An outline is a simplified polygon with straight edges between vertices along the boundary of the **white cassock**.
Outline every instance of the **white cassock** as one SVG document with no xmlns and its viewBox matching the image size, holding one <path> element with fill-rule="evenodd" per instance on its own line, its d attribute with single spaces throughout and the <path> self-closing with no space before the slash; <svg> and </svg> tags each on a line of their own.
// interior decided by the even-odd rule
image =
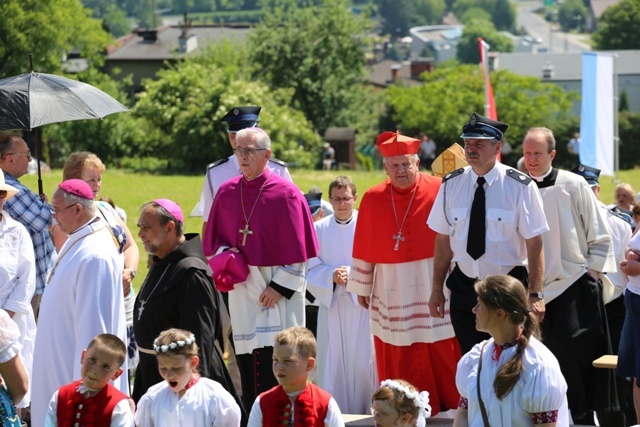
<svg viewBox="0 0 640 427">
<path fill-rule="evenodd" d="M 545 304 L 551 302 L 565 291 L 590 269 L 600 272 L 613 272 L 617 271 L 606 214 L 598 206 L 598 201 L 584 178 L 568 171 L 558 170 L 555 185 L 539 188 L 543 203 L 546 218 L 551 232 L 542 234 L 545 260 L 544 284 Z"/>
<path fill-rule="evenodd" d="M 599 207 L 607 219 L 610 233 L 613 250 L 617 267 L 625 259 L 626 251 L 632 236 L 632 231 L 629 223 L 622 219 L 608 209 L 602 202 L 598 202 Z M 617 271 L 605 274 L 613 286 L 612 292 L 609 298 L 605 300 L 605 304 L 621 296 L 626 288 L 627 281 L 627 277 L 618 267 Z M 605 289 L 602 294 L 606 294 Z M 603 283 L 603 288 L 606 286 Z"/>
<path fill-rule="evenodd" d="M 229 307 L 236 354 L 250 354 L 255 348 L 272 347 L 276 334 L 292 326 L 304 325 L 305 313 L 304 309 L 305 287 L 305 276 L 306 262 L 283 266 L 265 267 L 249 266 L 249 275 L 246 282 L 235 285 L 235 289 L 229 292 Z M 263 308 L 258 298 L 272 280 L 285 288 L 295 291 L 290 299 L 280 298 L 273 308 Z"/>
<path fill-rule="evenodd" d="M 314 223 L 319 246 L 319 256 L 308 261 L 307 288 L 316 298 L 319 303 L 317 342 L 317 364 L 318 386 L 330 393 L 344 413 L 353 414 L 368 414 L 371 403 L 370 397 L 377 386 L 369 313 L 359 305 L 356 295 L 346 291 L 346 286 L 334 286 L 333 273 L 336 268 L 346 265 L 349 272 L 352 259 L 352 249 L 358 212 L 354 211 L 352 218 L 347 224 L 337 222 L 333 214 Z"/>
<path fill-rule="evenodd" d="M 457 364 L 456 383 L 461 396 L 468 400 L 468 426 L 484 426 L 477 396 L 477 382 L 478 366 L 482 344 L 487 343 L 482 353 L 482 367 L 480 377 L 480 390 L 490 425 L 495 426 L 527 427 L 533 425 L 532 414 L 544 420 L 553 415 L 553 411 L 557 411 L 557 426 L 570 426 L 570 420 L 566 395 L 567 385 L 556 359 L 549 349 L 532 336 L 523 354 L 523 368 L 518 381 L 510 393 L 501 400 L 497 398 L 493 386 L 493 382 L 500 367 L 515 355 L 517 345 L 503 350 L 496 362 L 492 359 L 494 343 L 493 339 L 476 344 L 472 350 L 465 354 Z"/>
<path fill-rule="evenodd" d="M 239 355 L 252 353 L 254 349 L 273 346 L 275 336 L 280 332 L 292 326 L 304 325 L 305 315 L 304 303 L 306 286 L 305 277 L 307 262 L 278 266 L 257 266 L 249 265 L 249 274 L 246 281 L 235 284 L 235 289 L 229 292 L 229 309 L 231 321 L 233 328 L 233 339 L 235 347 L 235 353 Z M 281 297 L 273 308 L 264 308 L 259 300 L 260 295 L 272 281 L 294 292 L 290 299 Z M 221 253 L 228 248 L 223 246 L 219 248 L 217 254 Z"/>
<path fill-rule="evenodd" d="M 20 357 L 31 379 L 36 329 L 36 324 L 31 302 L 35 289 L 35 259 L 32 241 L 27 229 L 23 225 L 12 218 L 7 212 L 3 210 L 0 225 L 0 308 L 14 312 L 13 320 L 18 326 L 20 333 L 18 341 L 21 345 Z M 21 408 L 29 406 L 30 400 L 30 390 L 16 407 Z"/>
<path fill-rule="evenodd" d="M 122 288 L 122 273 L 123 265 L 115 247 L 111 232 L 103 219 L 97 218 L 84 225 L 71 234 L 59 252 L 58 260 L 50 274 L 41 303 L 35 346 L 31 412 L 34 426 L 43 426 L 48 406 L 53 394 L 60 387 L 81 378 L 81 353 L 95 336 L 104 333 L 114 334 L 126 342 L 126 334 L 124 300 Z M 127 375 L 122 375 L 113 383 L 116 388 L 129 396 Z M 123 370 L 127 372 L 126 361 Z"/>
<path fill-rule="evenodd" d="M 180 399 L 177 393 L 173 392 L 165 380 L 151 387 L 138 403 L 135 418 L 136 426 L 161 427 L 236 427 L 240 426 L 241 415 L 239 407 L 232 396 L 218 383 L 206 378 L 200 378 L 195 385 L 186 390 L 185 394 Z"/>
</svg>

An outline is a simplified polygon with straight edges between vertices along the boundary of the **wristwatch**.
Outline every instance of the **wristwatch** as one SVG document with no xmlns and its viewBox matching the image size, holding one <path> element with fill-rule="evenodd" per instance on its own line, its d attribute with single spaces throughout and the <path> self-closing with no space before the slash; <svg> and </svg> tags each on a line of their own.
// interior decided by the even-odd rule
<svg viewBox="0 0 640 427">
<path fill-rule="evenodd" d="M 529 292 L 529 297 L 533 297 L 541 299 L 545 298 L 544 297 L 544 293 L 542 292 L 531 292 L 530 294 Z"/>
<path fill-rule="evenodd" d="M 130 267 L 126 268 L 131 271 L 131 275 L 132 279 L 135 278 L 137 273 L 136 270 Z"/>
</svg>

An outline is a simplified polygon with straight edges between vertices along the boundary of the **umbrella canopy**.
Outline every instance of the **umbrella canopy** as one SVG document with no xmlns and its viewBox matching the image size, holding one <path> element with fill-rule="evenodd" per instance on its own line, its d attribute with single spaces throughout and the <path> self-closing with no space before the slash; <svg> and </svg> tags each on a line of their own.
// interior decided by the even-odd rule
<svg viewBox="0 0 640 427">
<path fill-rule="evenodd" d="M 112 113 L 129 111 L 126 107 L 106 93 L 88 84 L 60 76 L 48 74 L 33 72 L 0 80 L 0 130 L 17 129 L 33 129 L 47 124 L 86 119 L 100 119 Z"/>
</svg>

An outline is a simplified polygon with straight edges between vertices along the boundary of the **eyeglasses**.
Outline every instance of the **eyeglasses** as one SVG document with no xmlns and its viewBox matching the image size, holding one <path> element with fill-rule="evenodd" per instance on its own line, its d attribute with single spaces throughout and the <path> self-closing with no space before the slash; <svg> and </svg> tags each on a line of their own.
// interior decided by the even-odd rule
<svg viewBox="0 0 640 427">
<path fill-rule="evenodd" d="M 336 204 L 347 203 L 353 200 L 355 198 L 351 197 L 347 197 L 343 198 L 337 197 L 331 197 L 330 200 Z"/>
<path fill-rule="evenodd" d="M 21 153 L 15 152 L 7 153 L 7 155 L 13 155 L 24 156 L 30 159 L 31 161 L 32 157 L 32 156 L 30 151 L 27 151 L 27 153 Z"/>
<path fill-rule="evenodd" d="M 77 205 L 77 203 L 74 203 L 70 205 L 61 209 L 52 208 L 53 215 L 59 215 L 61 212 L 66 210 L 72 207 Z"/>
<path fill-rule="evenodd" d="M 264 148 L 236 148 L 233 150 L 236 155 L 245 156 L 250 156 L 254 155 L 259 151 L 265 151 L 268 149 Z"/>
</svg>

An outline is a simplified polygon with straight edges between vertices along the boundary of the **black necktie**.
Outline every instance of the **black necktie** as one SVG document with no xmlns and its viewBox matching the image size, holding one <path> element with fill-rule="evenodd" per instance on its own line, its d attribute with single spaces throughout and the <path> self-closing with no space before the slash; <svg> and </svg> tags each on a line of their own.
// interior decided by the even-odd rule
<svg viewBox="0 0 640 427">
<path fill-rule="evenodd" d="M 467 252 L 475 261 L 485 253 L 485 222 L 486 218 L 485 201 L 485 193 L 483 185 L 486 181 L 483 177 L 478 177 L 477 182 L 478 187 L 475 192 L 470 215 L 469 227 L 467 241 Z"/>
</svg>

